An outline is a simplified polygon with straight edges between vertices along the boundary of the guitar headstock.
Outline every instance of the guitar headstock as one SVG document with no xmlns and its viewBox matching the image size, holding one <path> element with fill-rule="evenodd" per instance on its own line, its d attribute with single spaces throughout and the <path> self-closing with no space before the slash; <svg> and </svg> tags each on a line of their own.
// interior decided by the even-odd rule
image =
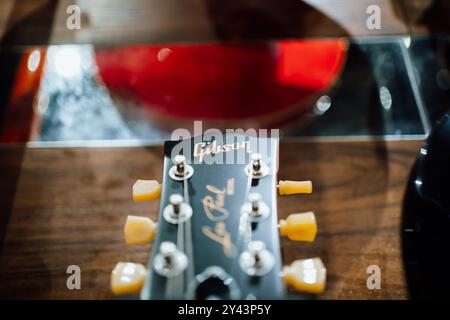
<svg viewBox="0 0 450 320">
<path fill-rule="evenodd" d="M 282 268 L 279 239 L 279 235 L 298 241 L 313 241 L 318 230 L 313 212 L 292 214 L 286 220 L 277 220 L 277 189 L 280 194 L 312 193 L 311 181 L 277 181 L 278 161 L 278 138 L 259 138 L 237 134 L 225 135 L 206 135 L 180 141 L 165 142 L 164 153 L 164 171 L 162 185 L 154 181 L 137 181 L 133 188 L 133 200 L 138 201 L 154 200 L 161 195 L 158 224 L 145 217 L 128 216 L 125 228 L 125 239 L 129 245 L 154 242 L 147 273 L 142 272 L 144 265 L 119 263 L 113 271 L 111 282 L 113 294 L 140 293 L 141 299 L 280 299 L 286 295 L 285 284 L 297 291 L 309 293 L 320 293 L 325 288 L 325 269 L 319 258 L 296 261 L 288 267 Z"/>
</svg>

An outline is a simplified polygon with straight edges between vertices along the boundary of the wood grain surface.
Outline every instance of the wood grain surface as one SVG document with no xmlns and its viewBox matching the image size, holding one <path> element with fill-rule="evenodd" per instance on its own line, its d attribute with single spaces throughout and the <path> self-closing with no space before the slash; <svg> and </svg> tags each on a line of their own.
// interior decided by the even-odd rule
<svg viewBox="0 0 450 320">
<path fill-rule="evenodd" d="M 0 298 L 65 299 L 111 299 L 109 288 L 110 272 L 117 261 L 130 261 L 146 263 L 151 246 L 128 247 L 124 242 L 122 230 L 127 214 L 149 215 L 156 220 L 158 202 L 133 204 L 131 197 L 131 188 L 136 179 L 161 179 L 162 165 L 162 147 L 106 148 L 27 148 L 2 146 L 0 150 L 0 223 L 0 239 L 2 243 L 0 262 Z M 283 142 L 280 151 L 280 179 L 313 179 L 315 191 L 312 195 L 279 197 L 279 216 L 284 217 L 291 213 L 312 210 L 316 212 L 319 229 L 317 240 L 311 244 L 281 240 L 284 264 L 300 258 L 320 256 L 328 268 L 328 290 L 319 298 L 326 299 L 404 299 L 408 297 L 401 260 L 400 236 L 401 203 L 408 174 L 422 141 L 360 142 Z M 68 290 L 66 286 L 66 268 L 70 265 L 81 266 L 81 290 Z M 381 290 L 369 290 L 366 286 L 368 265 L 380 265 L 382 274 Z"/>
</svg>

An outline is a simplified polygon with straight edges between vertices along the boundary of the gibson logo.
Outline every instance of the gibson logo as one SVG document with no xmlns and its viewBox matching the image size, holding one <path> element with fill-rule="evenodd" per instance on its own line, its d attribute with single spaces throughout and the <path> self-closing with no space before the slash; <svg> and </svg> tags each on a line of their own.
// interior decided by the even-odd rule
<svg viewBox="0 0 450 320">
<path fill-rule="evenodd" d="M 246 153 L 251 153 L 250 141 L 244 141 L 230 144 L 218 145 L 216 141 L 211 142 L 202 142 L 194 144 L 194 158 L 198 158 L 199 163 L 203 162 L 205 155 L 216 154 L 220 153 L 227 152 L 234 150 L 244 149 Z"/>
<path fill-rule="evenodd" d="M 212 185 L 207 185 L 206 187 L 208 191 L 212 192 L 215 196 L 207 195 L 202 200 L 204 211 L 209 220 L 215 222 L 215 226 L 214 229 L 208 226 L 203 226 L 202 229 L 203 234 L 212 240 L 217 242 L 222 245 L 224 253 L 229 257 L 235 256 L 236 250 L 231 240 L 231 235 L 226 229 L 226 224 L 223 222 L 228 218 L 229 214 L 228 210 L 224 207 L 225 203 L 225 196 L 234 194 L 234 178 L 232 178 L 227 180 L 227 186 L 222 189 Z"/>
</svg>

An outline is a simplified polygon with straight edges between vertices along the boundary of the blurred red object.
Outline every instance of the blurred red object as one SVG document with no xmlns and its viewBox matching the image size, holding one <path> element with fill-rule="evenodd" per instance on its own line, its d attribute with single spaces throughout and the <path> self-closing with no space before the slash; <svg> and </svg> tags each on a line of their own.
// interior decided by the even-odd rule
<svg viewBox="0 0 450 320">
<path fill-rule="evenodd" d="M 34 109 L 35 103 L 35 99 L 38 93 L 41 79 L 45 63 L 46 49 L 28 49 L 21 57 L 16 74 L 13 87 L 5 113 L 3 129 L 0 134 L 0 143 L 24 143 L 32 140 L 32 136 L 37 133 L 32 131 L 37 127 L 36 122 L 40 121 L 36 114 Z"/>
<path fill-rule="evenodd" d="M 154 121 L 169 129 L 179 126 L 187 127 L 194 120 L 203 120 L 207 126 L 222 128 L 245 127 L 276 127 L 284 123 L 293 121 L 311 110 L 316 99 L 333 85 L 344 67 L 348 45 L 346 40 L 303 40 L 301 41 L 281 41 L 268 44 L 255 43 L 242 45 L 229 44 L 147 46 L 140 46 L 96 51 L 96 56 L 100 77 L 113 96 L 126 103 L 122 105 L 138 105 L 149 111 L 148 121 Z M 121 108 L 125 115 L 129 108 Z"/>
</svg>

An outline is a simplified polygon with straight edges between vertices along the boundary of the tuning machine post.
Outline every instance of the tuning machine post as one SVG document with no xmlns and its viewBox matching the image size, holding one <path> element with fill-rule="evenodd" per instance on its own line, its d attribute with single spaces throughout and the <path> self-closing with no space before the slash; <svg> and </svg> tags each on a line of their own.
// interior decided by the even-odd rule
<svg viewBox="0 0 450 320">
<path fill-rule="evenodd" d="M 245 167 L 245 171 L 247 176 L 251 176 L 254 179 L 258 179 L 264 177 L 268 175 L 270 171 L 270 169 L 263 159 L 262 155 L 259 153 L 255 153 L 251 154 L 251 162 Z"/>
<path fill-rule="evenodd" d="M 166 221 L 172 224 L 177 224 L 182 223 L 188 220 L 192 215 L 193 211 L 191 206 L 184 202 L 184 197 L 179 194 L 172 194 L 169 198 L 169 204 L 164 208 L 163 212 L 163 216 Z"/>
<path fill-rule="evenodd" d="M 259 222 L 267 218 L 270 213 L 270 209 L 268 205 L 263 201 L 260 193 L 250 193 L 248 196 L 248 201 L 242 206 L 241 211 L 242 214 L 248 215 L 250 222 Z"/>
<path fill-rule="evenodd" d="M 275 264 L 275 260 L 273 254 L 267 250 L 264 242 L 260 241 L 250 241 L 247 250 L 242 253 L 239 258 L 239 263 L 242 269 L 247 275 L 252 276 L 262 276 L 270 272 L 273 268 Z"/>
<path fill-rule="evenodd" d="M 186 268 L 188 264 L 188 258 L 183 252 L 179 250 L 175 244 L 171 242 L 166 241 L 161 243 L 159 249 L 159 253 L 155 256 L 153 264 L 155 272 L 162 276 L 167 277 L 174 277 L 182 273 Z"/>
<path fill-rule="evenodd" d="M 171 167 L 169 171 L 169 175 L 173 180 L 178 181 L 183 181 L 190 178 L 193 175 L 194 171 L 193 167 L 186 162 L 186 157 L 183 155 L 176 155 L 173 159 L 173 166 Z"/>
</svg>

